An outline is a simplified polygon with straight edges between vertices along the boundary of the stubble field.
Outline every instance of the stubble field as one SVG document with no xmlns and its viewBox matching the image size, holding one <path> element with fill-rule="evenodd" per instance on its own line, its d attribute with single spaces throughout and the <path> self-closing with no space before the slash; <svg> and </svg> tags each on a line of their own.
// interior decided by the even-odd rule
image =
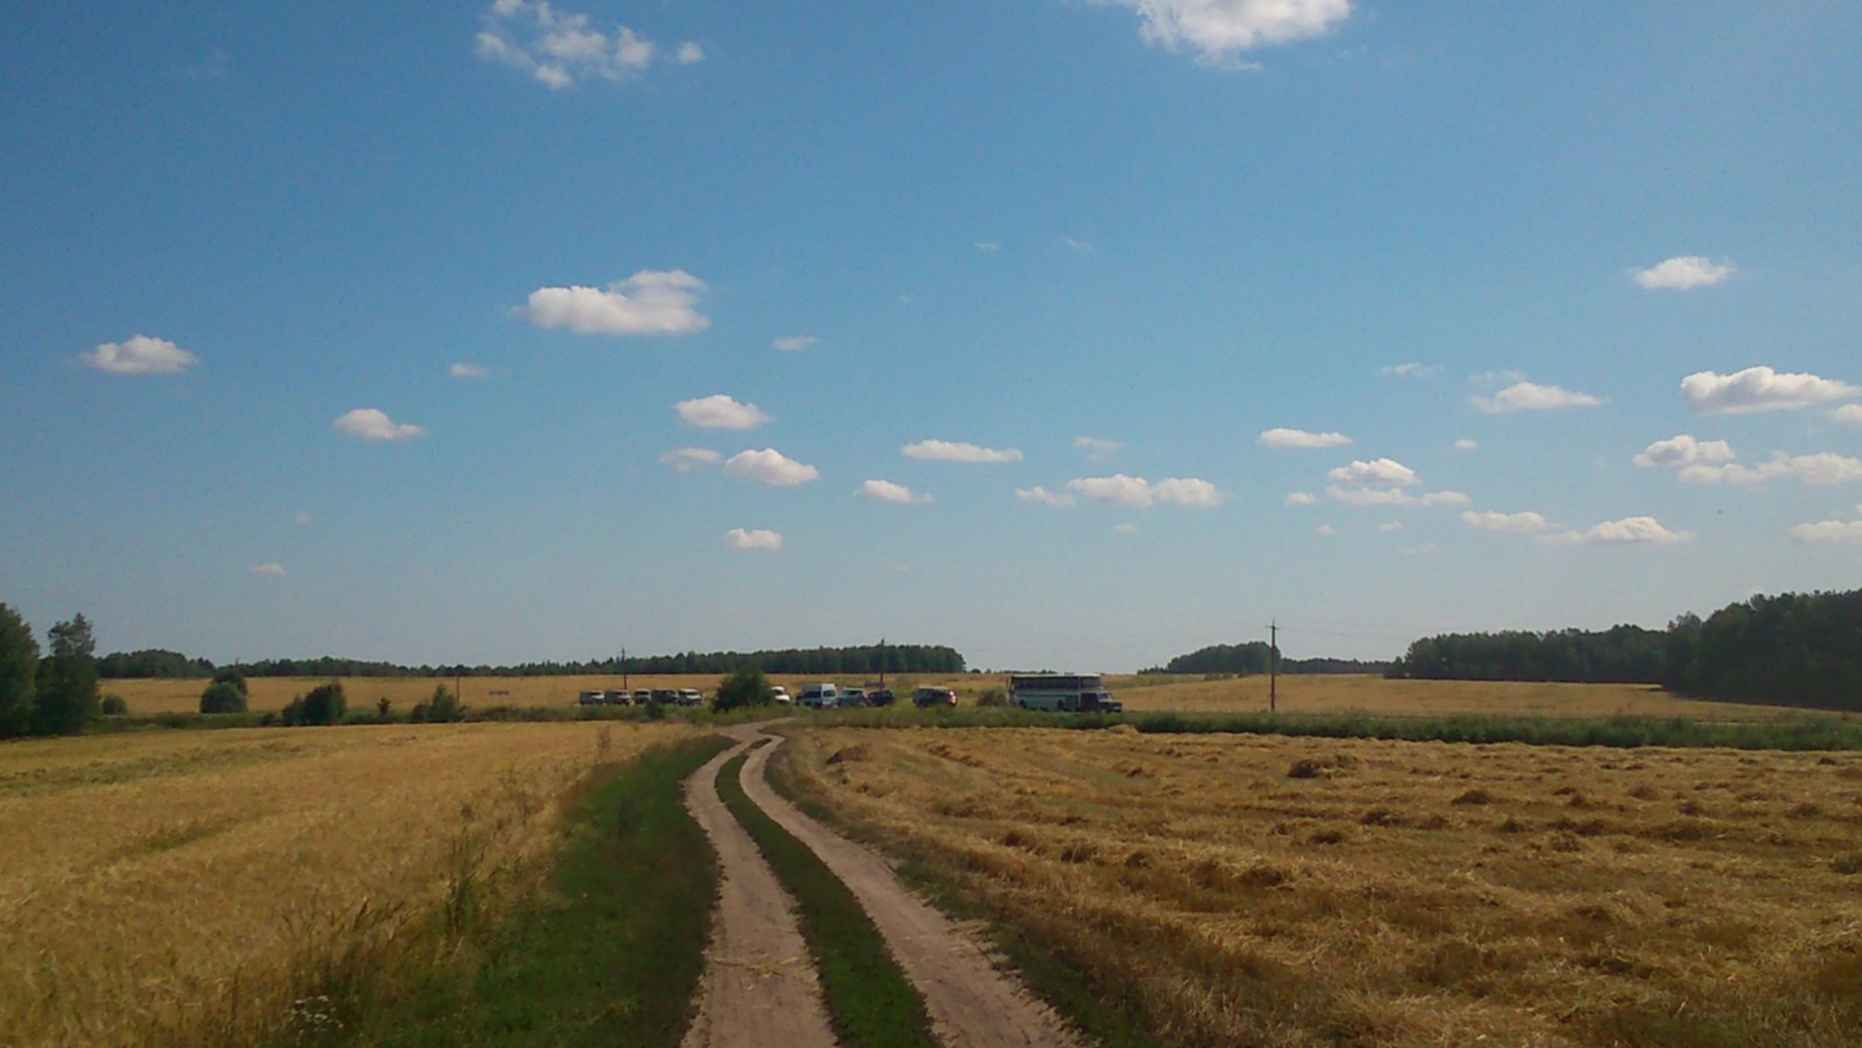
<svg viewBox="0 0 1862 1048">
<path fill-rule="evenodd" d="M 1150 1039 L 1182 1045 L 1764 1045 L 1834 1048 L 1862 1043 L 1862 755 L 1342 741 L 1251 736 L 1151 736 L 1115 731 L 807 729 L 796 731 L 781 780 L 969 905 L 1085 975 L 1093 996 L 1142 1014 Z"/>
<path fill-rule="evenodd" d="M 369 968 L 368 977 L 393 979 L 397 965 L 418 974 L 434 960 L 410 952 L 449 948 L 429 933 L 439 923 L 490 913 L 534 888 L 558 842 L 562 801 L 597 764 L 625 760 L 651 746 L 696 734 L 688 726 L 567 724 L 445 725 L 171 732 L 18 742 L 0 748 L 0 1044 L 246 1044 L 272 1032 L 280 1015 L 295 1014 L 295 1036 L 317 1033 L 316 987 Z"/>
</svg>

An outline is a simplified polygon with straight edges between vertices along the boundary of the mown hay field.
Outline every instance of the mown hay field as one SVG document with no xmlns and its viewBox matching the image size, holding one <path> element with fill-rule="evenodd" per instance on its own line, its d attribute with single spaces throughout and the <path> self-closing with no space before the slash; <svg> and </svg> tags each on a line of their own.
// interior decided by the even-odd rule
<svg viewBox="0 0 1862 1048">
<path fill-rule="evenodd" d="M 296 1003 L 298 1034 L 311 1034 L 319 1017 L 314 997 L 320 982 L 354 976 L 356 966 L 406 966 L 412 979 L 434 958 L 408 956 L 435 921 L 482 917 L 537 887 L 560 835 L 562 801 L 598 763 L 624 760 L 651 746 L 696 734 L 684 725 L 439 725 L 170 732 L 0 744 L 0 1035 L 0 1044 L 247 1044 L 277 1034 Z"/>
<path fill-rule="evenodd" d="M 1862 755 L 1444 744 L 1044 729 L 800 729 L 774 771 L 782 782 L 992 918 L 1085 974 L 1099 999 L 1130 1002 L 1148 1017 L 1152 1039 L 1178 1045 L 1752 1045 L 1851 1048 L 1862 1041 Z"/>
</svg>

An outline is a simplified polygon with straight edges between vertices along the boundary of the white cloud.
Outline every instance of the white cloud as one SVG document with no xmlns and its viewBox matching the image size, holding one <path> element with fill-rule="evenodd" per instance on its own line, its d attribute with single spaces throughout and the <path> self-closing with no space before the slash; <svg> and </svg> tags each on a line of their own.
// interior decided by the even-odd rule
<svg viewBox="0 0 1862 1048">
<path fill-rule="evenodd" d="M 691 447 L 684 447 L 671 450 L 659 456 L 658 461 L 681 473 L 687 473 L 701 466 L 714 465 L 721 461 L 722 457 L 720 453 L 710 449 Z"/>
<path fill-rule="evenodd" d="M 1349 465 L 1335 468 L 1327 473 L 1328 478 L 1341 484 L 1384 484 L 1396 486 L 1408 486 L 1418 483 L 1420 478 L 1413 470 L 1390 458 L 1380 458 L 1372 461 L 1354 460 Z"/>
<path fill-rule="evenodd" d="M 1501 390 L 1493 396 L 1477 396 L 1470 398 L 1477 409 L 1488 414 L 1504 414 L 1522 411 L 1537 411 L 1595 407 L 1602 403 L 1601 398 L 1585 393 L 1570 391 L 1557 386 L 1536 384 L 1528 381 L 1520 381 Z"/>
<path fill-rule="evenodd" d="M 603 289 L 585 286 L 541 287 L 529 294 L 527 305 L 518 309 L 534 326 L 545 329 L 565 329 L 584 335 L 687 335 L 706 329 L 711 321 L 696 309 L 697 297 L 707 288 L 703 280 L 681 269 L 665 271 L 642 270 Z"/>
<path fill-rule="evenodd" d="M 252 565 L 249 570 L 253 574 L 274 577 L 283 577 L 287 574 L 285 568 L 278 562 L 266 562 Z"/>
<path fill-rule="evenodd" d="M 1225 499 L 1213 483 L 1197 478 L 1166 478 L 1153 485 L 1144 478 L 1130 476 L 1120 473 L 1109 476 L 1077 478 L 1068 482 L 1068 490 L 1091 500 L 1118 504 L 1136 508 L 1144 508 L 1160 503 L 1196 508 L 1211 508 L 1221 504 Z"/>
<path fill-rule="evenodd" d="M 1705 485 L 1756 486 L 1777 478 L 1794 478 L 1813 486 L 1831 486 L 1862 480 L 1862 460 L 1834 453 L 1826 452 L 1795 456 L 1775 452 L 1771 459 L 1754 467 L 1731 463 L 1717 465 L 1697 464 L 1679 469 L 1678 476 L 1683 483 Z"/>
<path fill-rule="evenodd" d="M 1193 51 L 1201 63 L 1213 65 L 1237 65 L 1239 54 L 1265 46 L 1284 44 L 1319 36 L 1341 25 L 1352 13 L 1352 0 L 1112 0 L 1135 11 L 1141 20 L 1140 35 L 1147 43 L 1171 52 Z"/>
<path fill-rule="evenodd" d="M 1316 498 L 1312 494 L 1302 491 L 1296 491 L 1285 496 L 1284 503 L 1288 507 L 1301 506 L 1310 506 L 1316 503 Z"/>
<path fill-rule="evenodd" d="M 1464 511 L 1460 518 L 1470 527 L 1483 530 L 1517 534 L 1538 534 L 1548 529 L 1551 525 L 1541 514 L 1529 511 L 1513 513 Z"/>
<path fill-rule="evenodd" d="M 1424 377 L 1434 374 L 1440 370 L 1439 366 L 1425 364 L 1418 362 L 1411 361 L 1383 367 L 1378 372 L 1384 377 L 1407 378 L 1417 378 Z"/>
<path fill-rule="evenodd" d="M 720 393 L 704 397 L 679 402 L 674 405 L 674 409 L 684 423 L 701 428 L 739 430 L 751 429 L 770 421 L 770 417 L 755 404 L 738 402 L 729 395 Z"/>
<path fill-rule="evenodd" d="M 307 511 L 298 511 L 295 515 L 294 520 L 298 527 L 309 527 L 313 522 L 313 516 Z"/>
<path fill-rule="evenodd" d="M 1465 493 L 1449 490 L 1429 492 L 1419 496 L 1413 495 L 1399 488 L 1351 487 L 1328 485 L 1326 494 L 1335 501 L 1345 504 L 1360 507 L 1390 506 L 1413 507 L 1448 507 L 1468 505 L 1472 500 Z"/>
<path fill-rule="evenodd" d="M 1655 517 L 1637 516 L 1614 521 L 1603 522 L 1585 531 L 1568 531 L 1555 536 L 1548 536 L 1546 540 L 1558 543 L 1616 545 L 1642 544 L 1665 545 L 1691 541 L 1693 534 L 1685 531 L 1673 531 L 1665 527 Z"/>
<path fill-rule="evenodd" d="M 1424 494 L 1418 500 L 1419 504 L 1426 507 L 1447 506 L 1445 507 L 1464 506 L 1471 503 L 1471 497 L 1462 492 L 1451 490 L 1443 490 Z"/>
<path fill-rule="evenodd" d="M 195 354 L 165 339 L 136 334 L 120 343 L 102 343 L 79 355 L 81 362 L 90 368 L 112 374 L 129 375 L 177 374 L 196 365 L 199 359 Z"/>
<path fill-rule="evenodd" d="M 1633 464 L 1643 468 L 1664 468 L 1677 470 L 1696 465 L 1714 465 L 1733 461 L 1737 457 L 1726 441 L 1698 441 L 1689 434 L 1679 434 L 1671 438 L 1654 442 L 1633 458 Z"/>
<path fill-rule="evenodd" d="M 1016 449 L 995 449 L 964 442 L 951 442 L 934 439 L 927 439 L 904 445 L 900 451 L 905 457 L 919 460 L 976 463 L 1004 463 L 1021 461 L 1023 453 Z"/>
<path fill-rule="evenodd" d="M 1319 525 L 1315 528 L 1315 533 L 1321 536 L 1328 537 L 1334 536 L 1338 534 L 1337 529 L 1332 525 L 1327 523 Z"/>
<path fill-rule="evenodd" d="M 1681 381 L 1681 389 L 1692 410 L 1705 414 L 1740 414 L 1799 409 L 1862 396 L 1862 388 L 1839 380 L 1826 379 L 1809 373 L 1780 373 L 1767 366 L 1754 366 L 1731 374 L 1703 371 L 1688 375 Z"/>
<path fill-rule="evenodd" d="M 774 530 L 733 528 L 726 532 L 724 537 L 727 545 L 736 550 L 743 551 L 780 551 L 783 546 L 783 536 Z"/>
<path fill-rule="evenodd" d="M 915 492 L 909 487 L 886 480 L 870 479 L 863 482 L 857 493 L 871 500 L 899 504 L 920 504 L 933 502 L 932 496 Z"/>
<path fill-rule="evenodd" d="M 1379 524 L 1377 528 L 1379 532 L 1388 533 L 1392 533 L 1403 530 L 1405 526 L 1401 521 L 1388 521 Z"/>
<path fill-rule="evenodd" d="M 1264 447 L 1280 449 L 1296 448 L 1301 449 L 1326 448 L 1350 445 L 1354 442 L 1349 436 L 1336 432 L 1311 432 L 1293 428 L 1277 427 L 1262 431 L 1257 438 L 1257 443 Z"/>
<path fill-rule="evenodd" d="M 1832 419 L 1840 424 L 1855 426 L 1862 426 L 1862 405 L 1850 404 L 1841 407 L 1832 412 Z"/>
<path fill-rule="evenodd" d="M 481 380 L 489 377 L 489 370 L 479 365 L 468 362 L 453 362 L 448 369 L 448 373 L 453 379 L 472 380 Z"/>
<path fill-rule="evenodd" d="M 771 343 L 772 347 L 780 351 L 789 352 L 797 352 L 807 350 L 819 342 L 819 337 L 811 335 L 789 335 L 775 338 Z"/>
<path fill-rule="evenodd" d="M 424 436 L 425 431 L 421 426 L 394 422 L 385 412 L 375 408 L 357 408 L 343 414 L 333 421 L 333 427 L 344 434 L 361 439 L 375 441 L 396 441 Z"/>
<path fill-rule="evenodd" d="M 768 486 L 783 487 L 797 486 L 817 479 L 820 473 L 815 467 L 792 460 L 773 449 L 767 448 L 759 450 L 744 450 L 725 461 L 724 470 L 730 476 L 753 480 Z"/>
<path fill-rule="evenodd" d="M 475 52 L 481 60 L 505 65 L 526 74 L 554 91 L 568 88 L 581 79 L 596 78 L 619 82 L 642 73 L 651 66 L 659 52 L 658 46 L 623 24 L 610 34 L 593 27 L 589 15 L 560 10 L 546 0 L 496 0 L 481 18 L 481 28 L 474 38 Z M 704 59 L 702 47 L 688 40 L 676 49 L 673 60 L 685 66 Z"/>
<path fill-rule="evenodd" d="M 1644 289 L 1657 290 L 1689 290 L 1697 287 L 1717 285 L 1730 278 L 1737 270 L 1732 262 L 1715 263 L 1702 256 L 1675 256 L 1645 268 L 1631 271 L 1634 281 Z"/>
<path fill-rule="evenodd" d="M 1124 442 L 1087 436 L 1076 436 L 1073 440 L 1073 446 L 1085 453 L 1089 461 L 1103 461 L 1111 457 L 1124 447 Z"/>
<path fill-rule="evenodd" d="M 979 253 L 994 255 L 1000 252 L 1002 245 L 996 241 L 974 241 L 974 247 Z"/>
<path fill-rule="evenodd" d="M 1074 497 L 1069 494 L 1052 492 L 1040 485 L 1029 488 L 1016 488 L 1015 493 L 1017 500 L 1025 503 L 1045 505 L 1060 508 L 1069 507 L 1074 504 Z"/>
<path fill-rule="evenodd" d="M 1790 537 L 1800 542 L 1811 543 L 1862 543 L 1862 518 L 1854 521 L 1827 520 L 1818 522 L 1795 525 L 1788 530 Z M 1862 507 L 1857 507 L 1858 514 L 1862 514 Z"/>
<path fill-rule="evenodd" d="M 1137 525 L 1130 523 L 1121 523 L 1112 528 L 1113 533 L 1124 536 L 1129 536 L 1139 534 L 1139 529 Z"/>
<path fill-rule="evenodd" d="M 1469 438 L 1461 438 L 1454 441 L 1453 446 L 1456 450 L 1463 451 L 1472 451 L 1478 449 L 1479 445 L 1476 440 Z"/>
</svg>

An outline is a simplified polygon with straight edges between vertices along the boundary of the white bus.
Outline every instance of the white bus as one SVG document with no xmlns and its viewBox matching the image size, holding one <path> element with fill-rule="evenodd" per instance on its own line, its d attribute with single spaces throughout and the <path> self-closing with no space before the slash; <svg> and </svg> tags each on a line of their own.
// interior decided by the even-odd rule
<svg viewBox="0 0 1862 1048">
<path fill-rule="evenodd" d="M 1122 704 L 1112 699 L 1099 675 L 1051 674 L 1010 675 L 1009 682 L 1010 703 L 1024 709 L 1073 712 L 1122 712 Z"/>
</svg>

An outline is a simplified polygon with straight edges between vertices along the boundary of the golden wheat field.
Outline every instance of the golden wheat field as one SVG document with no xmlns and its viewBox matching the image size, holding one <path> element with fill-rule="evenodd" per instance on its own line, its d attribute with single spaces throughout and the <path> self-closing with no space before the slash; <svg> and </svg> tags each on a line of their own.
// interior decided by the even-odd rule
<svg viewBox="0 0 1862 1048">
<path fill-rule="evenodd" d="M 798 729 L 779 777 L 888 850 L 919 861 L 978 905 L 1089 974 L 1101 995 L 1127 993 L 1143 1004 L 1164 1043 L 1191 1045 L 1751 1045 L 1849 1048 L 1862 1043 L 1862 755 L 1468 745 L 1209 735 L 1142 735 L 1123 727 L 1103 732 L 995 729 Z"/>
<path fill-rule="evenodd" d="M 0 1044 L 243 1044 L 289 1009 L 307 984 L 359 949 L 374 963 L 394 963 L 398 935 L 432 921 L 443 905 L 460 905 L 463 883 L 474 907 L 493 908 L 534 886 L 558 837 L 559 800 L 595 766 L 692 733 L 683 726 L 560 723 L 152 733 L 0 744 Z"/>
</svg>

